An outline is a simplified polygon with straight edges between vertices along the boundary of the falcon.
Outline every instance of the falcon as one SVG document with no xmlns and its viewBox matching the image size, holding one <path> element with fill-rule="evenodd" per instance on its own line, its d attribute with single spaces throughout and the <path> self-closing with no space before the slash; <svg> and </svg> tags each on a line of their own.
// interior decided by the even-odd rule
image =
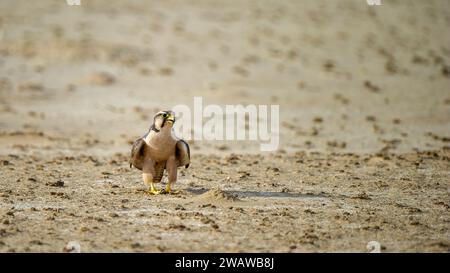
<svg viewBox="0 0 450 273">
<path fill-rule="evenodd" d="M 130 161 L 130 168 L 133 166 L 143 172 L 143 182 L 150 187 L 147 193 L 156 195 L 162 193 L 178 193 L 172 190 L 172 185 L 177 181 L 177 168 L 184 166 L 188 169 L 190 162 L 190 149 L 188 144 L 184 140 L 180 139 L 174 135 L 173 128 L 175 121 L 175 112 L 170 111 L 160 111 L 154 117 L 153 123 L 147 133 L 142 137 L 136 140 L 132 146 Z M 157 190 L 154 184 L 161 182 L 165 170 L 167 171 L 168 177 L 168 182 L 165 190 Z"/>
</svg>

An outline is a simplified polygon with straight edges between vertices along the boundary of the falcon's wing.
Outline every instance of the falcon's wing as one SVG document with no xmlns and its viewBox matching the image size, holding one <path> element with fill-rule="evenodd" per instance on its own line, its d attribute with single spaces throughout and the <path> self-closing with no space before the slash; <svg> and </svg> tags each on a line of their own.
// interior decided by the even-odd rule
<svg viewBox="0 0 450 273">
<path fill-rule="evenodd" d="M 177 167 L 184 166 L 187 168 L 189 167 L 190 161 L 190 150 L 189 146 L 186 141 L 185 141 L 181 139 L 176 143 L 176 151 Z"/>
<path fill-rule="evenodd" d="M 140 138 L 136 140 L 135 141 L 132 146 L 130 159 L 129 164 L 130 162 L 130 167 L 133 166 L 142 171 L 144 159 L 144 154 L 145 142 L 143 138 Z"/>
</svg>

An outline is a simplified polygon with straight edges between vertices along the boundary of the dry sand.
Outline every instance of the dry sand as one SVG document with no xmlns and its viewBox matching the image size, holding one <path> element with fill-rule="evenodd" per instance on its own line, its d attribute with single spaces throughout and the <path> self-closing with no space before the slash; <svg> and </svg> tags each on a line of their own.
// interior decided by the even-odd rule
<svg viewBox="0 0 450 273">
<path fill-rule="evenodd" d="M 79 241 L 83 252 L 160 251 L 291 252 L 365 252 L 368 241 L 379 241 L 384 252 L 450 252 L 450 147 L 450 2 L 446 0 L 422 1 L 383 1 L 383 6 L 369 7 L 364 0 L 254 1 L 83 1 L 80 7 L 66 5 L 65 1 L 19 1 L 0 1 L 0 252 L 61 252 L 69 241 Z M 190 169 L 182 170 L 176 187 L 182 191 L 179 195 L 147 196 L 138 170 L 128 168 L 129 143 L 148 129 L 154 113 L 180 103 L 192 105 L 194 96 L 202 96 L 205 104 L 280 104 L 281 138 L 280 149 L 273 153 L 260 153 L 258 143 L 191 141 L 192 163 Z"/>
</svg>

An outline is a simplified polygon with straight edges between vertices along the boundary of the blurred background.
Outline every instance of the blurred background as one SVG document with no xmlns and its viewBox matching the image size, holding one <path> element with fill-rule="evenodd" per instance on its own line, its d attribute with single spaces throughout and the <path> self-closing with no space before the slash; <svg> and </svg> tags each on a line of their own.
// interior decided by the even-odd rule
<svg viewBox="0 0 450 273">
<path fill-rule="evenodd" d="M 311 151 L 330 152 L 399 152 L 440 148 L 448 144 L 450 133 L 450 2 L 446 0 L 419 1 L 383 0 L 381 6 L 368 6 L 365 0 L 243 1 L 123 1 L 81 0 L 81 6 L 68 6 L 65 0 L 6 0 L 0 2 L 0 153 L 82 153 L 105 154 L 129 151 L 130 142 L 147 131 L 155 112 L 180 104 L 193 105 L 193 96 L 202 96 L 204 104 L 280 104 L 281 140 L 279 152 Z M 191 141 L 192 150 L 199 153 L 259 152 L 259 143 Z"/>
</svg>

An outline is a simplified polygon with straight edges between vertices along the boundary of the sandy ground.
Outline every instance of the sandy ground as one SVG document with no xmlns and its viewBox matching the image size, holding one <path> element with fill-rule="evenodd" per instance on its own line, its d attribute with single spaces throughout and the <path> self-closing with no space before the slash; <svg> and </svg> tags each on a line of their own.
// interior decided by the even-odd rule
<svg viewBox="0 0 450 273">
<path fill-rule="evenodd" d="M 384 252 L 450 252 L 450 147 L 450 3 L 445 0 L 423 1 L 384 1 L 382 6 L 370 7 L 363 0 L 254 1 L 82 1 L 82 6 L 69 6 L 63 1 L 7 1 L 0 3 L 0 252 L 61 252 L 68 241 L 78 241 L 85 252 L 159 251 L 166 252 L 192 251 L 259 252 L 365 252 L 368 241 L 379 241 Z M 138 170 L 128 168 L 129 144 L 148 129 L 154 113 L 181 103 L 192 105 L 194 96 L 201 96 L 206 104 L 280 104 L 280 150 L 270 153 L 261 153 L 257 142 L 229 141 L 191 141 L 192 163 L 190 169 L 182 170 L 176 187 L 182 191 L 177 195 L 147 196 Z"/>
</svg>

